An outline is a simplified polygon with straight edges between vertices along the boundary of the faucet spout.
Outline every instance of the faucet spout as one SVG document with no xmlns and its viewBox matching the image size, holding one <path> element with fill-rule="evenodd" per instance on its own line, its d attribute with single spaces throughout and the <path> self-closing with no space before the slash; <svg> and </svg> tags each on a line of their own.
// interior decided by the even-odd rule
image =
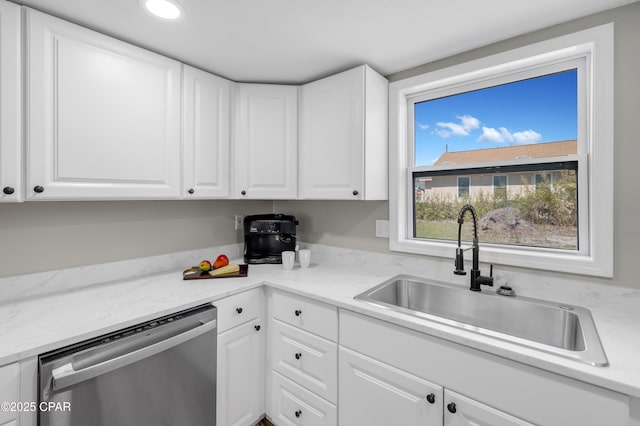
<svg viewBox="0 0 640 426">
<path fill-rule="evenodd" d="M 461 236 L 462 226 L 464 222 L 464 217 L 468 211 L 471 214 L 473 222 L 473 230 L 472 257 L 472 268 L 470 278 L 470 291 L 481 291 L 481 285 L 493 286 L 492 267 L 490 276 L 482 276 L 479 267 L 479 250 L 477 226 L 477 215 L 475 209 L 469 204 L 465 204 L 460 210 L 458 218 L 458 246 L 456 250 L 455 267 L 454 274 L 459 275 L 467 275 L 464 269 L 463 250 L 461 246 Z"/>
</svg>

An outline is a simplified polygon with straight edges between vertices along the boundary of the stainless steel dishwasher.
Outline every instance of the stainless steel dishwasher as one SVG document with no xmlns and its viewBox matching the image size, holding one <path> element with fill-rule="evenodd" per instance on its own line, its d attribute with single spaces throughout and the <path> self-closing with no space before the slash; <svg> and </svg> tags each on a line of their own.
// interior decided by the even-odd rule
<svg viewBox="0 0 640 426">
<path fill-rule="evenodd" d="M 44 354 L 39 356 L 39 411 L 38 422 L 40 426 L 153 426 L 164 425 L 215 426 L 216 412 L 216 352 L 217 348 L 216 309 L 211 303 L 179 312 Z"/>
</svg>

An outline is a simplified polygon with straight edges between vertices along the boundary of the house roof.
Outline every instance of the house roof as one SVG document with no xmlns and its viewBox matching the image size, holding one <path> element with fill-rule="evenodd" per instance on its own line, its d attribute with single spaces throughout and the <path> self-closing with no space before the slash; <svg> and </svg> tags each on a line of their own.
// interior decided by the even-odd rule
<svg viewBox="0 0 640 426">
<path fill-rule="evenodd" d="M 535 158 L 561 156 L 573 154 L 577 153 L 577 140 L 568 140 L 566 141 L 551 142 L 523 145 L 518 145 L 505 147 L 491 148 L 443 153 L 433 165 L 438 166 L 449 164 L 459 164 L 483 162 L 506 160 L 510 160 L 520 158 Z"/>
</svg>

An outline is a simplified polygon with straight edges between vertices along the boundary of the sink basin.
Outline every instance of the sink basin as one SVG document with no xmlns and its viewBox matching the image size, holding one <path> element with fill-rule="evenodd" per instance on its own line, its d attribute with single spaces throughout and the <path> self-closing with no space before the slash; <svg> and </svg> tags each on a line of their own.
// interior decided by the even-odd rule
<svg viewBox="0 0 640 426">
<path fill-rule="evenodd" d="M 355 298 L 380 307 L 449 325 L 579 361 L 595 366 L 607 366 L 608 362 L 600 341 L 590 311 L 584 308 L 519 296 L 511 297 L 498 295 L 494 292 L 473 292 L 463 287 L 405 275 L 399 275 L 371 289 L 356 296 Z"/>
</svg>

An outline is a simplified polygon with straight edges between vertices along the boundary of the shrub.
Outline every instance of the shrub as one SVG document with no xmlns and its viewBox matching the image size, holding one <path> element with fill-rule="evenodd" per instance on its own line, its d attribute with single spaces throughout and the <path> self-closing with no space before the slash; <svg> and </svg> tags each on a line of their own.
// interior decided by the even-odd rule
<svg viewBox="0 0 640 426">
<path fill-rule="evenodd" d="M 509 207 L 518 209 L 523 217 L 530 222 L 537 224 L 568 226 L 577 226 L 577 185 L 575 173 L 563 171 L 560 178 L 555 181 L 552 186 L 549 182 L 544 182 L 536 188 L 527 184 L 521 193 L 495 196 L 489 191 L 481 191 L 473 196 L 460 199 L 449 194 L 441 193 L 427 193 L 423 202 L 415 202 L 415 212 L 417 220 L 438 221 L 453 221 L 457 220 L 459 212 L 464 204 L 472 204 L 480 218 L 494 210 Z"/>
</svg>

